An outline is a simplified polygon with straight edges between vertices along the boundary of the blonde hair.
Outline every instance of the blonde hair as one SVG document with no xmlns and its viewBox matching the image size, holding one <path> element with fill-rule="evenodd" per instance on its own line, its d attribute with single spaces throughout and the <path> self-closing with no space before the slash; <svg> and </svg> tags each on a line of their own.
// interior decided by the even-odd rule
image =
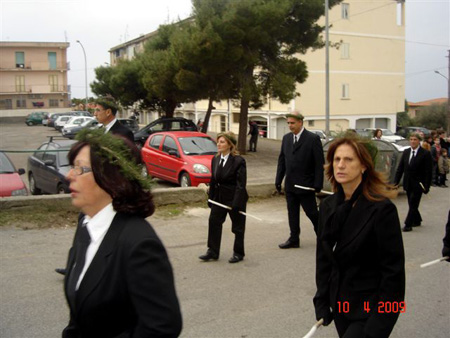
<svg viewBox="0 0 450 338">
<path fill-rule="evenodd" d="M 233 132 L 229 131 L 229 132 L 217 134 L 217 141 L 221 138 L 223 138 L 227 143 L 230 147 L 230 154 L 233 156 L 239 155 L 239 153 L 237 150 L 236 145 L 237 143 L 235 134 Z M 218 152 L 216 156 L 220 155 L 219 154 Z"/>
</svg>

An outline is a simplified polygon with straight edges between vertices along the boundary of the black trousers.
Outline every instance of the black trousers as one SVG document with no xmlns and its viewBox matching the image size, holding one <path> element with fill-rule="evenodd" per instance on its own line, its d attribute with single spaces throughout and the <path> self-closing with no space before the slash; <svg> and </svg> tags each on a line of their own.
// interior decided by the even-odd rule
<svg viewBox="0 0 450 338">
<path fill-rule="evenodd" d="M 361 338 L 368 337 L 364 333 L 364 328 L 367 320 L 355 321 L 351 321 L 347 319 L 341 314 L 335 314 L 334 320 L 336 329 L 340 338 Z"/>
<path fill-rule="evenodd" d="M 257 143 L 258 139 L 258 135 L 257 134 L 255 135 L 251 135 L 249 142 L 249 150 L 252 151 L 252 150 L 256 152 Z"/>
<path fill-rule="evenodd" d="M 221 240 L 223 224 L 225 221 L 227 214 L 229 214 L 232 222 L 232 231 L 235 235 L 234 247 L 233 248 L 234 253 L 239 255 L 243 257 L 245 256 L 244 245 L 244 238 L 246 217 L 240 213 L 225 209 L 216 205 L 212 205 L 209 219 L 208 238 L 208 248 L 219 256 L 220 252 Z"/>
<path fill-rule="evenodd" d="M 422 219 L 421 215 L 419 211 L 419 207 L 422 195 L 422 190 L 416 189 L 409 189 L 411 190 L 407 190 L 407 195 L 409 208 L 408 213 L 405 220 L 405 226 L 412 227 L 410 226 L 416 225 L 420 225 L 422 221 Z"/>
<path fill-rule="evenodd" d="M 289 240 L 295 243 L 299 242 L 300 232 L 300 204 L 313 225 L 314 229 L 317 235 L 319 213 L 314 192 L 298 194 L 290 192 L 286 192 L 286 197 L 290 230 L 290 236 Z"/>
</svg>

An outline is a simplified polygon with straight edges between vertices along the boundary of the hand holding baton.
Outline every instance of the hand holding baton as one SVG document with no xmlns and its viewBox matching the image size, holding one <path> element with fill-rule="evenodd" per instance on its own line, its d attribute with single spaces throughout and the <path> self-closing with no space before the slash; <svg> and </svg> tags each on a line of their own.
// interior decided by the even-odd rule
<svg viewBox="0 0 450 338">
<path fill-rule="evenodd" d="M 230 207 L 215 201 L 208 199 L 208 203 L 209 202 L 216 205 L 229 210 L 232 210 L 232 208 Z M 259 218 L 250 214 L 246 213 L 242 211 L 239 211 L 239 213 L 245 216 L 248 216 L 260 221 L 262 221 L 263 220 Z"/>
<path fill-rule="evenodd" d="M 305 190 L 315 191 L 315 189 L 310 187 L 306 187 L 298 185 L 294 185 L 294 187 Z M 323 190 L 321 190 L 320 193 L 323 193 L 328 195 L 332 195 L 335 193 Z"/>
<path fill-rule="evenodd" d="M 317 330 L 323 323 L 324 321 L 322 317 L 318 322 L 317 321 L 311 329 L 303 338 L 309 338 L 313 337 L 313 336 Z"/>
<path fill-rule="evenodd" d="M 420 268 L 424 268 L 438 263 L 444 261 L 448 260 L 449 258 L 449 256 L 445 256 L 439 259 L 434 260 L 420 265 Z"/>
</svg>

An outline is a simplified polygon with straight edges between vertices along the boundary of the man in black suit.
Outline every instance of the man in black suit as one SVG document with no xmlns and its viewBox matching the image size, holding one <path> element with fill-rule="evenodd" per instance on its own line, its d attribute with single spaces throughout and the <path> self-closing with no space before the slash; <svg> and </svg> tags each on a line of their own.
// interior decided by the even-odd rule
<svg viewBox="0 0 450 338">
<path fill-rule="evenodd" d="M 99 123 L 102 123 L 105 129 L 105 133 L 108 132 L 125 137 L 134 143 L 134 137 L 132 131 L 125 126 L 120 123 L 116 118 L 117 110 L 117 106 L 112 99 L 106 98 L 101 98 L 96 101 L 96 109 L 95 107 L 94 115 Z"/>
<path fill-rule="evenodd" d="M 324 158 L 322 146 L 319 136 L 306 130 L 303 125 L 303 117 L 298 111 L 287 115 L 287 122 L 291 133 L 286 134 L 283 138 L 278 163 L 275 185 L 278 192 L 281 192 L 281 184 L 285 176 L 285 186 L 290 232 L 290 237 L 286 242 L 279 245 L 280 249 L 295 248 L 300 248 L 300 204 L 313 225 L 317 234 L 318 218 L 318 211 L 315 196 L 315 192 L 319 192 L 323 187 L 324 167 Z M 306 190 L 295 187 L 295 185 L 312 188 L 315 190 Z"/>
<path fill-rule="evenodd" d="M 423 193 L 427 194 L 430 188 L 432 176 L 432 158 L 430 152 L 420 146 L 421 137 L 417 132 L 410 135 L 409 141 L 411 147 L 405 150 L 398 166 L 394 182 L 397 187 L 404 173 L 403 187 L 407 194 L 409 209 L 404 224 L 403 231 L 407 232 L 412 230 L 412 227 L 421 225 L 422 219 L 419 210 L 420 201 Z"/>
</svg>

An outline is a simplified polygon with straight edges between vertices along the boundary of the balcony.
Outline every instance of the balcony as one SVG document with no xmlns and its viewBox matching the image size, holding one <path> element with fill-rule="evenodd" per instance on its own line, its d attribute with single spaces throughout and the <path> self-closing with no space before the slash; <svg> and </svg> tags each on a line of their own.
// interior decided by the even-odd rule
<svg viewBox="0 0 450 338">
<path fill-rule="evenodd" d="M 8 85 L 0 85 L 0 94 L 16 95 L 37 94 L 52 94 L 59 93 L 64 94 L 70 92 L 70 86 L 66 85 L 29 85 L 23 86 L 19 88 L 14 85 L 6 86 Z"/>
<path fill-rule="evenodd" d="M 49 62 L 31 62 L 23 64 L 18 64 L 6 62 L 4 64 L 3 61 L 0 65 L 0 71 L 15 71 L 19 72 L 30 71 L 66 71 L 70 70 L 70 63 L 58 63 L 56 68 L 50 68 Z"/>
</svg>

